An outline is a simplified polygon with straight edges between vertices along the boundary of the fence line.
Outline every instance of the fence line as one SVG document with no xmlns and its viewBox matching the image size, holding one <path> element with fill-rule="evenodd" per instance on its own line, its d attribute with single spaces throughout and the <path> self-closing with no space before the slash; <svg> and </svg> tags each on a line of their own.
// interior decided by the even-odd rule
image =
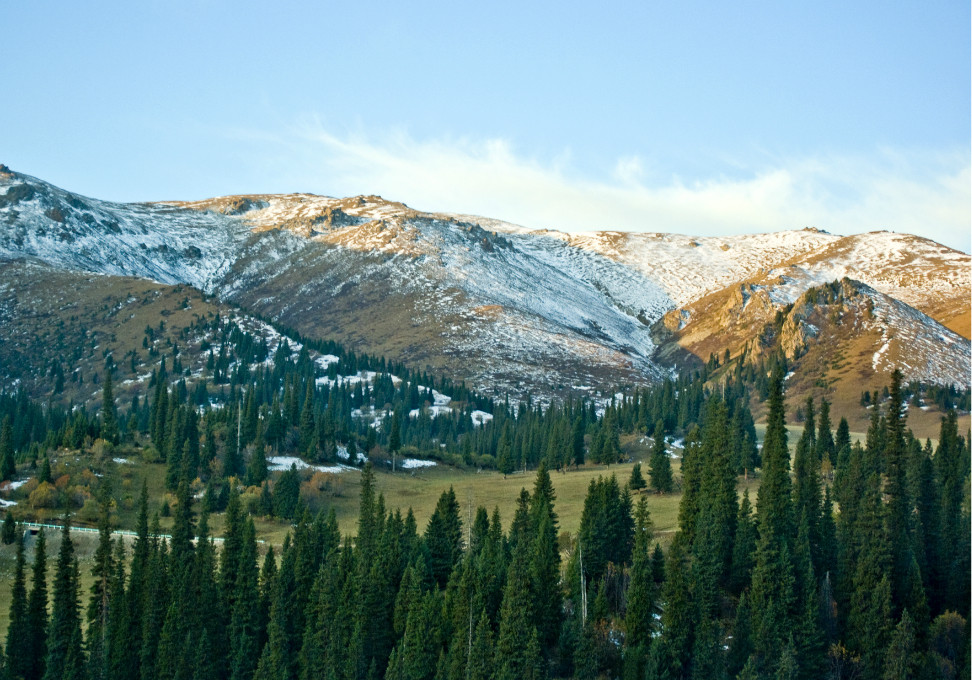
<svg viewBox="0 0 972 681">
<path fill-rule="evenodd" d="M 65 526 L 43 523 L 22 521 L 17 524 L 29 527 L 44 528 L 63 530 Z M 73 532 L 99 533 L 100 529 L 72 525 L 69 529 Z M 128 530 L 116 530 L 111 532 L 112 535 L 137 536 L 136 532 Z M 150 534 L 149 537 L 171 539 L 171 534 L 162 534 L 154 535 Z M 210 537 L 211 540 L 219 542 L 226 541 L 221 537 Z M 256 540 L 260 543 L 264 543 L 264 540 Z"/>
</svg>

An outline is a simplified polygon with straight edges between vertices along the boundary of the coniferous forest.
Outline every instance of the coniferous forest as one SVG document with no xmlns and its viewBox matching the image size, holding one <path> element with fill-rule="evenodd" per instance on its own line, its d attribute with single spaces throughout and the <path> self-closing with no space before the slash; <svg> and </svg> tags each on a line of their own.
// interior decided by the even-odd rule
<svg viewBox="0 0 972 681">
<path fill-rule="evenodd" d="M 785 421 L 782 371 L 778 366 L 766 382 L 769 416 L 761 450 L 756 448 L 751 417 L 731 385 L 714 392 L 662 386 L 608 408 L 601 418 L 579 405 L 573 420 L 592 437 L 592 451 L 609 451 L 621 426 L 654 430 L 656 444 L 645 480 L 639 467 L 628 481 L 605 475 L 590 483 L 577 536 L 559 533 L 556 490 L 548 471 L 576 454 L 569 407 L 535 412 L 562 436 L 537 456 L 533 488 L 521 490 L 512 519 L 484 507 L 465 514 L 452 489 L 443 493 L 426 527 L 418 527 L 412 511 L 387 508 L 370 463 L 364 467 L 356 535 L 341 536 L 332 508 L 312 514 L 297 490 L 287 512 L 294 523 L 281 548 L 260 550 L 253 516 L 242 506 L 237 484 L 226 485 L 224 536 L 214 542 L 208 527 L 213 491 L 194 514 L 189 482 L 205 459 L 193 449 L 214 439 L 208 419 L 201 439 L 192 409 L 165 405 L 168 390 L 159 387 L 148 411 L 150 437 L 180 463 L 170 468 L 176 497 L 171 533 L 163 536 L 143 486 L 134 541 L 112 539 L 110 488 L 102 487 L 99 536 L 90 591 L 83 593 L 71 535 L 66 528 L 50 575 L 43 532 L 32 538 L 34 561 L 27 565 L 23 537 L 7 522 L 3 535 L 18 546 L 2 666 L 9 678 L 968 678 L 969 674 L 969 443 L 958 433 L 954 411 L 943 418 L 937 447 L 916 440 L 907 427 L 900 376 L 895 374 L 884 409 L 874 409 L 866 443 L 851 443 L 845 419 L 833 430 L 827 403 L 803 405 L 804 427 L 791 458 Z M 680 421 L 691 422 L 682 461 L 678 529 L 673 537 L 655 537 L 645 496 L 672 483 L 662 435 Z M 532 440 L 530 411 L 523 410 L 496 434 L 504 457 L 512 441 Z M 106 413 L 92 423 L 104 438 L 120 437 L 115 415 Z M 736 493 L 739 474 L 759 478 L 757 498 Z M 66 437 L 70 420 L 37 435 Z M 314 439 L 310 416 L 305 434 L 298 414 L 298 436 Z M 170 444 L 176 432 L 185 435 L 181 453 Z M 9 421 L 2 438 L 7 452 L 13 439 Z M 277 498 L 285 494 L 283 476 L 274 485 Z M 136 426 L 142 407 L 134 404 L 130 418 Z"/>
</svg>

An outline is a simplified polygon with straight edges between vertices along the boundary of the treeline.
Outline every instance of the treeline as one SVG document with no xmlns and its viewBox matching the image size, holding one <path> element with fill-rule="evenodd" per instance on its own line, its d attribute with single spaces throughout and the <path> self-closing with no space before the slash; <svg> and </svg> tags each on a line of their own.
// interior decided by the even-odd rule
<svg viewBox="0 0 972 681">
<path fill-rule="evenodd" d="M 683 436 L 700 419 L 702 404 L 709 394 L 707 369 L 634 392 L 599 409 L 593 400 L 582 398 L 542 406 L 528 398 L 518 404 L 486 398 L 455 383 L 386 363 L 383 359 L 346 353 L 337 344 L 304 340 L 299 352 L 294 352 L 285 338 L 271 354 L 266 341 L 217 316 L 193 329 L 212 339 L 204 376 L 188 377 L 180 362 L 179 342 L 171 344 L 172 357 L 163 353 L 148 382 L 149 394 L 135 394 L 127 406 L 115 406 L 113 374 L 121 370 L 108 356 L 103 374 L 101 409 L 93 412 L 71 405 L 68 410 L 33 402 L 23 389 L 12 395 L 0 394 L 0 422 L 10 422 L 13 457 L 35 469 L 57 448 L 79 449 L 99 438 L 109 443 L 143 446 L 146 459 L 167 463 L 167 484 L 173 491 L 182 473 L 224 487 L 232 477 L 260 487 L 267 479 L 267 458 L 277 454 L 299 456 L 312 463 L 358 462 L 360 453 L 380 464 L 396 456 L 431 458 L 462 467 L 496 468 L 504 473 L 535 468 L 543 461 L 552 470 L 591 462 L 609 464 L 623 460 L 619 437 L 625 433 L 650 433 L 661 420 L 666 436 Z M 739 470 L 750 470 L 759 463 L 745 382 L 738 380 L 719 390 L 730 405 L 735 455 Z M 337 380 L 364 367 L 375 367 L 370 380 Z M 341 357 L 324 368 L 311 357 L 310 350 Z M 447 409 L 432 409 L 438 392 L 452 398 Z M 147 326 L 146 345 L 155 331 Z"/>
<path fill-rule="evenodd" d="M 699 424 L 685 442 L 678 530 L 665 553 L 654 538 L 646 498 L 610 477 L 591 482 L 577 536 L 560 535 L 552 481 L 542 461 L 531 493 L 523 489 L 506 533 L 497 510 L 477 509 L 470 523 L 451 489 L 443 494 L 423 533 L 411 514 L 387 510 L 370 466 L 364 468 L 357 536 L 340 538 L 333 513 L 312 518 L 297 501 L 296 522 L 278 557 L 271 547 L 260 565 L 253 521 L 241 510 L 236 488 L 230 491 L 221 551 L 209 537 L 207 510 L 194 518 L 185 470 L 180 477 L 171 540 L 161 539 L 149 523 L 147 496 L 143 490 L 136 538 L 129 552 L 111 537 L 106 500 L 87 609 L 81 612 L 77 562 L 65 531 L 56 565 L 48 618 L 43 538 L 38 540 L 29 592 L 22 544 L 18 549 L 5 662 L 10 677 L 93 678 L 540 678 L 544 677 L 709 678 L 967 678 L 969 674 L 969 443 L 958 435 L 954 412 L 944 418 L 937 448 L 918 442 L 905 426 L 899 376 L 895 375 L 885 412 L 875 412 L 865 445 L 850 443 L 844 419 L 833 432 L 826 408 L 804 405 L 806 421 L 791 467 L 784 417 L 781 373 L 770 380 L 769 413 L 755 510 L 748 495 L 738 498 L 730 403 L 720 394 L 703 399 Z"/>
</svg>

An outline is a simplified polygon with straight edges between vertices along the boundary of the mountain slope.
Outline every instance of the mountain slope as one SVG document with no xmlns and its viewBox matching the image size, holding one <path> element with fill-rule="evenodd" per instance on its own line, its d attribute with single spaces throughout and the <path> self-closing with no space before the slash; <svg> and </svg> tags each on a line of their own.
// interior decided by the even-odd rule
<svg viewBox="0 0 972 681">
<path fill-rule="evenodd" d="M 134 276 L 169 284 L 187 283 L 313 336 L 332 337 L 354 348 L 444 372 L 495 393 L 562 392 L 654 381 L 669 373 L 671 365 L 748 344 L 763 325 L 715 325 L 712 311 L 734 305 L 729 299 L 748 285 L 762 308 L 760 321 L 793 303 L 806 289 L 843 276 L 862 282 L 894 302 L 903 301 L 958 327 L 969 308 L 969 257 L 916 237 L 883 234 L 842 237 L 814 230 L 718 238 L 608 232 L 577 235 L 531 230 L 484 218 L 421 212 L 374 195 L 337 199 L 307 194 L 232 196 L 193 202 L 118 204 L 80 197 L 33 178 L 0 168 L 0 259 L 31 257 L 64 269 Z M 968 385 L 968 344 L 942 335 L 931 318 L 921 317 L 930 337 L 950 338 L 922 351 L 947 357 L 939 372 L 893 360 L 916 377 Z M 910 316 L 902 312 L 889 327 Z"/>
</svg>

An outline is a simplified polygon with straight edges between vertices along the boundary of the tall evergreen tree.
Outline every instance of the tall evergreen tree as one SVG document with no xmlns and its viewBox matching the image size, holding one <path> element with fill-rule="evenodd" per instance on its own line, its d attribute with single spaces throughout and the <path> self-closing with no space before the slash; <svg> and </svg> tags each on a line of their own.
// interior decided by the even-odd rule
<svg viewBox="0 0 972 681">
<path fill-rule="evenodd" d="M 728 586 L 738 508 L 736 501 L 736 482 L 728 445 L 728 413 L 725 405 L 720 399 L 713 399 L 708 403 L 702 443 L 701 456 L 704 462 L 700 487 L 699 506 L 692 549 L 694 557 L 692 564 L 695 598 L 705 617 L 715 616 L 720 601 L 720 591 Z"/>
<path fill-rule="evenodd" d="M 157 516 L 154 516 L 150 531 L 145 535 L 153 537 L 145 543 L 146 567 L 142 590 L 142 646 L 139 652 L 141 674 L 141 678 L 156 678 L 160 676 L 158 655 L 160 638 L 168 610 L 169 594 L 169 585 L 168 554 L 165 542 L 158 538 L 161 532 Z M 139 555 L 138 551 L 139 543 L 136 539 L 136 552 L 133 558 L 133 589 L 136 582 L 136 563 Z"/>
<path fill-rule="evenodd" d="M 14 458 L 14 453 L 13 432 L 9 415 L 4 417 L 2 426 L 0 426 L 0 480 L 12 480 L 16 473 L 16 468 Z"/>
<path fill-rule="evenodd" d="M 428 548 L 429 568 L 440 587 L 444 587 L 449 577 L 462 555 L 462 523 L 459 513 L 459 508 L 454 489 L 450 486 L 449 490 L 441 494 L 430 520 L 425 535 L 425 542 Z"/>
<path fill-rule="evenodd" d="M 277 574 L 267 632 L 268 640 L 256 673 L 259 678 L 288 679 L 296 677 L 297 671 L 299 645 L 303 632 L 298 630 L 296 618 L 296 565 L 297 553 L 288 535 L 284 542 L 280 567 Z"/>
<path fill-rule="evenodd" d="M 117 412 L 114 401 L 112 381 L 112 373 L 109 366 L 106 364 L 104 375 L 102 395 L 102 413 L 101 438 L 112 444 L 117 444 L 119 440 L 119 430 Z"/>
<path fill-rule="evenodd" d="M 539 654 L 538 635 L 535 626 L 534 604 L 531 599 L 531 582 L 529 566 L 529 544 L 521 541 L 516 547 L 508 573 L 499 616 L 499 630 L 495 653 L 495 673 L 497 677 L 510 679 L 529 678 L 531 673 L 536 669 L 539 661 L 535 656 Z"/>
<path fill-rule="evenodd" d="M 28 669 L 24 674 L 24 678 L 44 678 L 47 650 L 48 610 L 46 536 L 42 529 L 37 536 L 34 552 L 31 585 L 27 603 L 28 636 L 26 642 L 27 658 L 29 665 Z"/>
<path fill-rule="evenodd" d="M 794 461 L 794 486 L 793 513 L 795 521 L 800 522 L 805 518 L 807 523 L 809 545 L 814 567 L 819 568 L 821 547 L 819 526 L 821 510 L 820 479 L 820 461 L 817 454 L 815 427 L 815 411 L 812 397 L 807 397 L 805 409 L 805 428 L 797 445 Z"/>
<path fill-rule="evenodd" d="M 106 622 L 107 630 L 104 665 L 106 678 L 132 678 L 134 668 L 132 654 L 135 641 L 130 617 L 131 612 L 126 591 L 125 550 L 123 540 L 114 541 L 115 555 L 113 559 L 114 571 L 108 587 L 111 598 L 111 605 Z"/>
<path fill-rule="evenodd" d="M 541 648 L 546 649 L 555 643 L 560 632 L 563 596 L 560 581 L 560 554 L 557 537 L 558 521 L 554 508 L 555 494 L 546 464 L 541 462 L 536 475 L 533 494 L 530 499 L 531 524 L 535 531 L 530 560 L 530 566 L 535 623 Z"/>
<path fill-rule="evenodd" d="M 957 415 L 952 409 L 942 420 L 938 447 L 935 454 L 935 462 L 941 487 L 941 514 L 942 582 L 940 607 L 967 614 L 969 609 L 967 594 L 968 588 L 969 531 L 963 529 L 963 524 L 968 524 L 969 514 L 962 509 L 963 491 L 969 472 L 969 461 L 963 450 L 963 443 L 957 432 Z"/>
<path fill-rule="evenodd" d="M 688 675 L 694 638 L 694 623 L 695 617 L 691 603 L 690 585 L 687 578 L 689 573 L 683 539 L 676 537 L 669 550 L 665 573 L 667 577 L 662 590 L 662 600 L 665 604 L 661 617 L 661 635 L 651 646 L 649 665 L 645 678 L 683 678 Z"/>
<path fill-rule="evenodd" d="M 871 472 L 861 504 L 860 516 L 855 527 L 859 554 L 854 568 L 847 628 L 847 645 L 860 653 L 864 664 L 864 675 L 874 678 L 883 671 L 883 660 L 893 625 L 891 584 L 887 569 L 890 562 L 890 553 L 884 528 L 884 516 L 886 509 L 881 497 L 881 484 L 878 472 Z"/>
<path fill-rule="evenodd" d="M 466 672 L 466 679 L 483 679 L 491 677 L 494 667 L 494 652 L 493 633 L 486 611 L 482 610 L 478 619 L 474 635 L 470 647 Z"/>
<path fill-rule="evenodd" d="M 259 578 L 257 564 L 255 529 L 252 519 L 247 518 L 243 524 L 243 530 L 237 560 L 237 566 L 234 571 L 233 597 L 226 602 L 231 603 L 228 662 L 231 679 L 251 678 L 259 652 L 258 648 L 259 636 Z M 229 571 L 223 571 L 220 575 L 228 580 Z M 224 588 L 230 588 L 227 582 Z"/>
<path fill-rule="evenodd" d="M 45 670 L 45 679 L 70 679 L 83 678 L 85 674 L 85 664 L 82 647 L 81 622 L 79 607 L 79 581 L 78 566 L 70 533 L 70 523 L 65 521 L 54 577 L 52 607 L 47 639 L 48 651 Z"/>
<path fill-rule="evenodd" d="M 787 645 L 791 619 L 795 605 L 794 578 L 791 546 L 793 530 L 789 453 L 785 425 L 781 370 L 777 366 L 770 381 L 769 409 L 762 453 L 762 480 L 758 493 L 757 520 L 759 532 L 755 564 L 752 574 L 751 608 L 753 624 L 753 639 L 756 670 L 764 674 L 773 672 Z"/>
<path fill-rule="evenodd" d="M 30 665 L 30 660 L 26 657 L 29 653 L 29 644 L 28 637 L 30 628 L 28 614 L 27 596 L 25 582 L 25 552 L 22 538 L 17 541 L 14 575 L 11 590 L 11 596 L 6 643 L 5 670 L 7 678 L 26 678 Z"/>
<path fill-rule="evenodd" d="M 107 488 L 103 488 L 100 506 L 99 531 L 99 542 L 95 553 L 92 574 L 94 578 L 87 613 L 87 627 L 86 646 L 88 654 L 88 671 L 94 678 L 104 678 L 109 674 L 108 661 L 108 618 L 113 606 L 112 602 L 115 595 L 111 590 L 112 580 L 114 576 L 114 557 L 111 536 L 110 511 L 111 497 Z"/>
<path fill-rule="evenodd" d="M 826 399 L 822 399 L 821 401 L 817 427 L 815 450 L 818 461 L 822 464 L 824 460 L 829 460 L 831 464 L 835 463 L 836 446 L 832 430 L 830 415 L 830 404 Z"/>
<path fill-rule="evenodd" d="M 739 594 L 749 587 L 757 541 L 757 529 L 752 514 L 752 510 L 748 488 L 744 493 L 740 503 L 733 548 L 729 587 L 732 593 Z"/>
<path fill-rule="evenodd" d="M 914 542 L 911 529 L 911 510 L 913 506 L 906 482 L 906 469 L 905 426 L 903 415 L 902 374 L 897 368 L 892 374 L 886 418 L 886 430 L 883 438 L 886 473 L 886 483 L 884 491 L 886 498 L 886 524 L 891 552 L 892 566 L 891 575 L 893 614 L 896 620 L 905 602 L 909 570 L 914 556 Z"/>
<path fill-rule="evenodd" d="M 670 493 L 673 489 L 673 482 L 670 461 L 665 445 L 664 421 L 660 419 L 656 423 L 653 438 L 653 444 L 649 462 L 649 475 L 652 489 L 658 493 Z"/>
<path fill-rule="evenodd" d="M 626 637 L 625 642 L 625 665 L 629 678 L 644 678 L 647 656 L 654 630 L 654 621 L 656 590 L 652 574 L 652 543 L 653 539 L 652 524 L 645 497 L 640 497 L 635 514 L 635 535 L 630 572 L 630 580 L 626 598 L 627 606 L 625 618 Z"/>
<path fill-rule="evenodd" d="M 388 678 L 418 679 L 434 677 L 439 653 L 439 629 L 442 606 L 440 596 L 436 592 L 423 594 L 412 602 L 401 641 L 392 653 L 387 674 Z"/>
</svg>

